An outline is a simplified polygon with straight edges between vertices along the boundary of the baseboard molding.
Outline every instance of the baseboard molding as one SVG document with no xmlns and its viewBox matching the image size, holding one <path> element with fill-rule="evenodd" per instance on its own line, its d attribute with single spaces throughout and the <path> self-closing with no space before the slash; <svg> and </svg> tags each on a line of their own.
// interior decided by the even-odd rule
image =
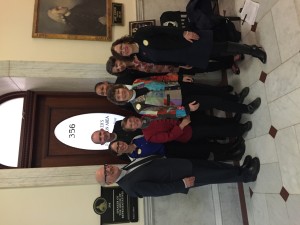
<svg viewBox="0 0 300 225">
<path fill-rule="evenodd" d="M 222 225 L 222 215 L 221 211 L 220 198 L 219 194 L 218 185 L 216 184 L 212 184 L 212 192 L 214 205 L 215 213 L 216 225 Z"/>
<path fill-rule="evenodd" d="M 145 197 L 144 200 L 144 225 L 152 225 L 154 224 L 153 217 L 153 204 L 152 197 Z"/>
</svg>

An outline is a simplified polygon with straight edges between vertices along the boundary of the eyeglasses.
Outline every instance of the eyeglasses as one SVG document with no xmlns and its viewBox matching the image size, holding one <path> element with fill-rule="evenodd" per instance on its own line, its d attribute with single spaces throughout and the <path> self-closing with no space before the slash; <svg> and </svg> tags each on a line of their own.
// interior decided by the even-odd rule
<svg viewBox="0 0 300 225">
<path fill-rule="evenodd" d="M 107 185 L 107 179 L 108 173 L 107 172 L 108 164 L 104 164 L 104 181 Z"/>
</svg>

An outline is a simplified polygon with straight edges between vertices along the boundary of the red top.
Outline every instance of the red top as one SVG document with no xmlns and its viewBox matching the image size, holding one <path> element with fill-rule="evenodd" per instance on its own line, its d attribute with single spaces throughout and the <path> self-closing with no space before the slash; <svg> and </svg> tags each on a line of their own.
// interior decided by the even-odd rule
<svg viewBox="0 0 300 225">
<path fill-rule="evenodd" d="M 190 125 L 185 126 L 183 130 L 179 127 L 181 120 L 171 119 L 162 119 L 160 120 L 155 120 L 151 121 L 148 127 L 142 130 L 145 138 L 147 141 L 155 143 L 164 143 L 172 141 L 184 142 L 183 143 L 187 142 L 191 139 L 192 135 L 192 129 Z"/>
</svg>

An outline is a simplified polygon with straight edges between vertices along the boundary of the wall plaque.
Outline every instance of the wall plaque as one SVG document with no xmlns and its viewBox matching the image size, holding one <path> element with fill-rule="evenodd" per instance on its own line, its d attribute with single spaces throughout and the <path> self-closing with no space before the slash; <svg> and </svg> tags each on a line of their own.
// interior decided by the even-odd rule
<svg viewBox="0 0 300 225">
<path fill-rule="evenodd" d="M 136 222 L 138 221 L 138 198 L 129 197 L 120 187 L 116 186 L 117 187 L 101 187 L 101 197 L 98 197 L 94 202 L 93 206 L 94 212 L 101 216 L 101 224 L 121 223 Z"/>
</svg>

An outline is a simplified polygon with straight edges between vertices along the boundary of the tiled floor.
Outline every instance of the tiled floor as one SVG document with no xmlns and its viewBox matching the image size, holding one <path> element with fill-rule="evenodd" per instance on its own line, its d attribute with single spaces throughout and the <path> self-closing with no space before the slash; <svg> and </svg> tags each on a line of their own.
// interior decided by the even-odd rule
<svg viewBox="0 0 300 225">
<path fill-rule="evenodd" d="M 249 224 L 254 225 L 300 225 L 300 219 L 300 133 L 300 57 L 299 53 L 300 47 L 300 0 L 256 0 L 260 5 L 257 21 L 257 27 L 255 32 L 251 32 L 251 26 L 245 23 L 241 28 L 243 42 L 249 44 L 257 44 L 264 47 L 268 55 L 267 64 L 263 64 L 258 60 L 248 56 L 240 65 L 241 72 L 239 76 L 229 74 L 228 79 L 238 90 L 249 85 L 251 92 L 246 101 L 249 102 L 259 95 L 262 99 L 262 106 L 252 115 L 243 117 L 243 122 L 250 118 L 253 122 L 253 130 L 246 135 L 246 153 L 260 158 L 262 164 L 260 173 L 256 182 L 244 185 Z M 244 0 L 219 0 L 221 11 L 226 10 L 226 15 L 238 15 L 238 11 L 242 7 Z"/>
</svg>

